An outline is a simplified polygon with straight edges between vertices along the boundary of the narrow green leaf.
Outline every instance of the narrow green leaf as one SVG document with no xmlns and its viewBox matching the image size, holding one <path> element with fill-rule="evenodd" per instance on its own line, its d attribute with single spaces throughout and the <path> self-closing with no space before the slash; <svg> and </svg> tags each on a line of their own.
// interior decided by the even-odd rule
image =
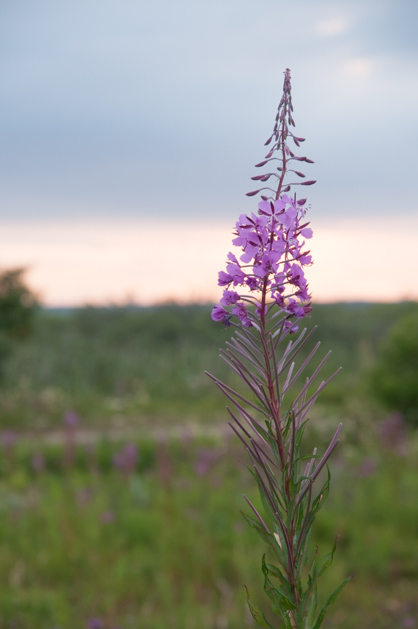
<svg viewBox="0 0 418 629">
<path fill-rule="evenodd" d="M 290 584 L 282 572 L 278 567 L 271 564 L 266 564 L 266 567 L 271 575 L 279 580 L 286 593 L 290 595 L 291 591 Z"/>
<path fill-rule="evenodd" d="M 281 588 L 275 587 L 269 578 L 269 571 L 265 562 L 265 555 L 263 555 L 262 562 L 262 569 L 265 576 L 265 582 L 264 587 L 265 591 L 272 603 L 272 609 L 275 614 L 283 618 L 288 614 L 289 610 L 293 611 L 297 609 L 294 603 L 291 599 L 292 597 Z"/>
<path fill-rule="evenodd" d="M 252 615 L 255 620 L 260 626 L 267 627 L 274 629 L 270 623 L 267 620 L 262 612 L 254 605 L 250 599 L 248 588 L 244 586 L 246 590 L 247 596 L 247 600 L 248 606 Z"/>
<path fill-rule="evenodd" d="M 249 525 L 257 531 L 260 536 L 265 542 L 269 543 L 269 537 L 267 533 L 260 523 L 256 520 L 242 511 L 241 512 L 242 516 L 243 516 Z"/>
<path fill-rule="evenodd" d="M 262 560 L 262 570 L 267 579 L 269 574 L 278 579 L 280 583 L 281 587 L 274 588 L 284 596 L 288 598 L 292 596 L 292 592 L 290 584 L 282 572 L 278 567 L 271 564 L 267 564 L 265 561 L 265 554 Z M 272 587 L 274 586 L 269 579 L 269 581 Z"/>
<path fill-rule="evenodd" d="M 333 604 L 341 591 L 345 586 L 353 577 L 355 575 L 350 575 L 331 595 L 328 599 L 321 611 L 319 615 L 316 623 L 312 629 L 320 629 L 328 607 Z"/>
<path fill-rule="evenodd" d="M 275 512 L 274 512 L 270 503 L 266 496 L 264 488 L 256 472 L 252 469 L 248 468 L 249 471 L 255 480 L 257 484 L 262 504 L 264 509 L 273 522 L 277 521 L 277 516 Z M 277 503 L 276 508 L 279 513 L 279 506 Z M 273 502 L 275 499 L 273 494 L 271 494 Z"/>
<path fill-rule="evenodd" d="M 313 626 L 316 611 L 317 607 L 317 589 L 316 584 L 309 596 L 309 600 L 307 604 L 306 613 L 306 628 L 309 629 Z"/>
</svg>

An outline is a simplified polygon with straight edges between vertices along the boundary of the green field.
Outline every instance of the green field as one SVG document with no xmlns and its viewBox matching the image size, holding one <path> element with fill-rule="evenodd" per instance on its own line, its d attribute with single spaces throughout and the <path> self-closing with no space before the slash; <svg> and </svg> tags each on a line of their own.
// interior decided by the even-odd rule
<svg viewBox="0 0 418 629">
<path fill-rule="evenodd" d="M 225 400 L 202 371 L 208 370 L 233 383 L 217 352 L 232 332 L 210 322 L 208 306 L 167 306 L 156 308 L 88 308 L 65 312 L 39 311 L 33 336 L 20 344 L 2 368 L 1 396 L 0 527 L 0 629 L 80 629 L 84 627 L 166 629 L 240 629 L 254 626 L 246 610 L 245 583 L 256 603 L 267 611 L 261 569 L 262 543 L 239 513 L 245 507 L 242 492 L 259 504 L 242 447 L 226 429 Z M 316 523 L 313 543 L 324 555 L 339 535 L 338 548 L 333 567 L 324 575 L 324 596 L 348 574 L 357 573 L 330 614 L 325 628 L 382 629 L 418 626 L 418 500 L 418 434 L 402 424 L 373 397 L 368 374 L 378 359 L 378 346 L 393 324 L 407 313 L 418 313 L 416 303 L 386 305 L 357 304 L 317 306 L 308 325 L 319 325 L 315 336 L 322 342 L 317 363 L 329 348 L 333 350 L 324 378 L 340 365 L 344 367 L 314 408 L 307 443 L 321 448 L 340 420 L 344 423 L 342 443 L 333 458 L 331 494 Z"/>
</svg>

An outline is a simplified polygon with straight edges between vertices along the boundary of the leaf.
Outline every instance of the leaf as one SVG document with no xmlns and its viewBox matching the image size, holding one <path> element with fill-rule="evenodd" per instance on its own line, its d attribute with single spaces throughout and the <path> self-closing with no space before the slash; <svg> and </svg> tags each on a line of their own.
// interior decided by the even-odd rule
<svg viewBox="0 0 418 629">
<path fill-rule="evenodd" d="M 316 548 L 315 555 L 308 573 L 308 589 L 304 595 L 304 599 L 310 596 L 310 591 L 315 585 L 320 576 L 331 566 L 336 548 L 337 537 L 334 542 L 333 547 L 331 551 L 325 555 L 317 562 L 317 556 L 318 548 Z"/>
<path fill-rule="evenodd" d="M 268 622 L 263 613 L 251 602 L 248 589 L 245 585 L 247 596 L 247 600 L 248 606 L 253 617 L 259 625 L 273 629 L 272 625 Z"/>
<path fill-rule="evenodd" d="M 265 562 L 265 555 L 263 555 L 262 562 L 262 570 L 265 576 L 265 581 L 264 588 L 272 603 L 272 608 L 274 613 L 284 618 L 287 614 L 289 610 L 295 611 L 297 608 L 291 599 L 290 590 L 289 593 L 280 587 L 276 588 L 269 578 L 269 569 Z M 285 586 L 284 582 L 282 585 Z"/>
<path fill-rule="evenodd" d="M 290 585 L 288 581 L 285 577 L 281 570 L 278 567 L 271 564 L 266 564 L 266 567 L 268 571 L 271 575 L 279 580 L 286 593 L 288 594 L 291 592 Z"/>
<path fill-rule="evenodd" d="M 269 543 L 269 541 L 268 536 L 266 532 L 259 522 L 250 516 L 241 511 L 241 513 L 247 522 L 252 528 L 256 529 L 261 538 L 266 542 Z"/>
<path fill-rule="evenodd" d="M 257 484 L 262 504 L 265 511 L 274 523 L 280 515 L 276 515 L 266 495 L 265 490 L 257 474 L 253 469 L 247 468 L 255 480 Z M 273 501 L 277 502 L 272 494 L 270 494 Z M 279 509 L 279 505 L 275 505 L 279 514 L 280 513 Z"/>
<path fill-rule="evenodd" d="M 309 597 L 309 601 L 307 605 L 306 614 L 306 627 L 308 628 L 312 627 L 314 620 L 315 615 L 317 606 L 317 589 L 315 585 L 312 592 Z"/>
<path fill-rule="evenodd" d="M 345 579 L 341 585 L 334 591 L 328 599 L 321 611 L 319 615 L 316 623 L 312 629 L 319 629 L 322 625 L 323 620 L 325 616 L 327 609 L 331 604 L 333 604 L 341 591 L 345 586 L 353 577 L 355 575 L 351 575 L 346 579 Z"/>
</svg>

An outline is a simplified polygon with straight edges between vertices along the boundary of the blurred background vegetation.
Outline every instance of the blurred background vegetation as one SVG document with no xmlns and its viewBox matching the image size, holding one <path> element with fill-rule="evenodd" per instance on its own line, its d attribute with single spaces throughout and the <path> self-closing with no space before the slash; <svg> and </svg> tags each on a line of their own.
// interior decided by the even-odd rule
<svg viewBox="0 0 418 629">
<path fill-rule="evenodd" d="M 224 399 L 204 373 L 205 369 L 233 384 L 233 376 L 218 357 L 218 350 L 234 332 L 210 321 L 210 306 L 117 307 L 52 310 L 41 308 L 19 269 L 0 274 L 0 434 L 2 450 L 0 468 L 0 628 L 27 629 L 72 629 L 80 627 L 167 629 L 240 629 L 254 626 L 246 611 L 244 583 L 248 586 L 256 603 L 266 610 L 260 564 L 264 550 L 255 534 L 245 525 L 239 511 L 244 508 L 243 492 L 258 502 L 241 446 L 229 433 Z M 339 548 L 324 590 L 354 571 L 356 575 L 331 613 L 326 627 L 354 629 L 418 627 L 418 500 L 418 303 L 409 302 L 393 304 L 317 304 L 306 326 L 318 325 L 314 338 L 322 342 L 310 372 L 328 350 L 333 349 L 322 375 L 323 380 L 342 364 L 343 370 L 323 392 L 312 412 L 307 446 L 322 448 L 340 420 L 343 424 L 343 440 L 333 459 L 331 496 L 317 520 L 314 541 L 325 555 L 338 534 Z"/>
</svg>

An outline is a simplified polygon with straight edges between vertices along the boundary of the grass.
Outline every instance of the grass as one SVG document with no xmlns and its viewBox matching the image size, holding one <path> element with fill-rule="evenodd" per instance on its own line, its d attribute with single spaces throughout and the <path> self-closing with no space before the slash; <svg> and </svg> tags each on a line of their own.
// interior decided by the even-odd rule
<svg viewBox="0 0 418 629">
<path fill-rule="evenodd" d="M 44 447 L 45 468 L 35 473 L 32 467 L 33 446 L 18 443 L 4 457 L 0 485 L 0 627 L 20 629 L 70 629 L 87 626 L 88 618 L 101 618 L 106 628 L 184 629 L 200 627 L 237 629 L 252 626 L 246 610 L 244 584 L 248 586 L 255 602 L 266 610 L 260 565 L 263 546 L 238 513 L 246 507 L 241 495 L 244 491 L 260 506 L 250 476 L 244 466 L 245 455 L 234 440 L 182 440 L 139 443 L 140 456 L 136 469 L 125 474 L 111 462 L 120 445 L 101 441 L 93 453 L 78 447 L 70 464 L 64 446 Z M 331 612 L 327 626 L 360 629 L 397 627 L 418 612 L 415 593 L 418 576 L 418 548 L 416 540 L 418 474 L 416 437 L 404 457 L 390 452 L 364 475 L 360 456 L 336 458 L 331 498 L 318 518 L 313 542 L 325 555 L 336 535 L 340 536 L 334 565 L 325 576 L 324 590 L 330 592 L 336 582 L 355 570 L 357 575 L 344 592 L 340 602 Z"/>
<path fill-rule="evenodd" d="M 206 369 L 232 382 L 231 376 L 216 354 L 230 334 L 209 320 L 209 307 L 164 307 L 153 309 L 87 308 L 66 313 L 40 311 L 33 337 L 19 346 L 2 371 L 0 410 L 2 454 L 0 458 L 0 629 L 82 629 L 93 618 L 102 619 L 103 629 L 205 629 L 241 629 L 254 627 L 246 609 L 245 582 L 256 605 L 267 610 L 261 567 L 262 544 L 238 512 L 245 507 L 243 492 L 260 507 L 243 451 L 233 438 L 201 436 L 214 426 L 226 426 L 225 400 L 202 372 Z M 316 306 L 310 325 L 318 324 L 317 338 L 322 341 L 321 356 L 332 347 L 327 374 L 343 363 L 343 373 L 327 388 L 312 414 L 312 427 L 307 434 L 307 447 L 323 444 L 340 420 L 344 422 L 343 443 L 332 461 L 333 479 L 330 496 L 316 523 L 313 541 L 324 555 L 339 535 L 338 547 L 333 567 L 324 575 L 324 591 L 329 593 L 348 573 L 357 572 L 323 627 L 350 629 L 384 629 L 416 626 L 418 565 L 417 523 L 418 519 L 418 435 L 384 432 L 381 424 L 386 412 L 370 399 L 366 373 L 375 360 L 377 346 L 391 325 L 406 312 L 417 312 L 416 304 L 401 304 Z M 139 450 L 138 462 L 123 463 L 122 450 L 129 431 Z M 80 414 L 79 426 L 65 428 L 62 418 L 70 409 Z M 124 441 L 102 438 L 112 427 Z M 175 427 L 180 438 L 171 437 Z"/>
<path fill-rule="evenodd" d="M 16 347 L 13 355 L 3 366 L 3 377 L 0 386 L 0 426 L 26 429 L 47 430 L 60 427 L 65 410 L 74 409 L 82 416 L 85 424 L 102 428 L 113 424 L 146 427 L 163 417 L 163 424 L 189 421 L 213 423 L 224 419 L 224 400 L 214 389 L 213 384 L 204 374 L 205 369 L 232 383 L 233 379 L 228 369 L 218 358 L 218 348 L 223 346 L 232 331 L 210 321 L 210 308 L 203 306 L 167 306 L 155 308 L 86 308 L 61 314 L 49 311 L 40 311 L 33 337 Z M 323 406 L 340 410 L 351 398 L 364 396 L 363 381 L 365 369 L 373 363 L 378 343 L 390 326 L 406 312 L 418 312 L 417 304 L 406 304 L 355 305 L 339 304 L 316 307 L 308 326 L 319 325 L 314 338 L 322 342 L 321 355 L 332 348 L 326 371 L 327 375 L 343 364 L 344 370 L 322 395 Z"/>
</svg>

